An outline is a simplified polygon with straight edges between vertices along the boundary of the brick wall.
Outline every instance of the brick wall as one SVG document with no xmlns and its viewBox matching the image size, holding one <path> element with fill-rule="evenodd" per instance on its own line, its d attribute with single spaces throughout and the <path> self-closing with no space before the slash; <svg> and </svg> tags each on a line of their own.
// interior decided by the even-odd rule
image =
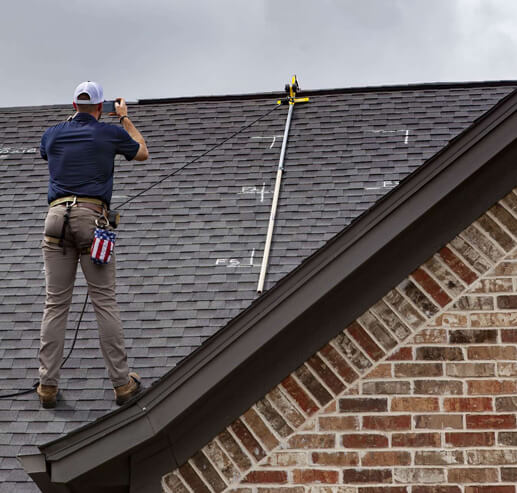
<svg viewBox="0 0 517 493">
<path fill-rule="evenodd" d="M 517 239 L 517 195 L 513 192 L 492 208 L 386 295 L 196 454 L 184 465 L 162 478 L 163 492 L 187 493 L 517 493 Z"/>
</svg>

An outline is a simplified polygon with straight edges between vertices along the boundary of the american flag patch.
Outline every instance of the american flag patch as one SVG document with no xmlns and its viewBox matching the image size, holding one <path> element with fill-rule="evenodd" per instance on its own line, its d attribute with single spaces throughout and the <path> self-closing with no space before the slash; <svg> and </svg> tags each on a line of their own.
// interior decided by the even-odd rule
<svg viewBox="0 0 517 493">
<path fill-rule="evenodd" d="M 91 248 L 91 258 L 94 263 L 99 264 L 105 264 L 109 263 L 115 244 L 116 233 L 100 228 L 96 228 L 94 234 L 94 239 Z"/>
</svg>

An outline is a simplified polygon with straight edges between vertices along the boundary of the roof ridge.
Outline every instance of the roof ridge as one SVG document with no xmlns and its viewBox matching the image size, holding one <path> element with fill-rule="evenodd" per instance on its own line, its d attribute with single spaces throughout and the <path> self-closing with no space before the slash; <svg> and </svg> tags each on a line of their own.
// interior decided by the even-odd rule
<svg viewBox="0 0 517 493">
<path fill-rule="evenodd" d="M 517 80 L 493 80 L 495 81 L 441 82 L 383 85 L 375 86 L 354 86 L 346 88 L 310 89 L 305 90 L 301 89 L 298 94 L 305 96 L 375 92 L 396 92 L 431 89 L 446 89 L 457 88 L 462 89 L 478 87 L 505 87 L 517 85 Z M 215 95 L 185 96 L 169 98 L 157 98 L 141 99 L 137 101 L 139 105 L 163 104 L 193 102 L 244 100 L 273 98 L 277 98 L 285 96 L 285 91 L 275 91 L 273 92 L 264 92 L 237 94 Z"/>
</svg>

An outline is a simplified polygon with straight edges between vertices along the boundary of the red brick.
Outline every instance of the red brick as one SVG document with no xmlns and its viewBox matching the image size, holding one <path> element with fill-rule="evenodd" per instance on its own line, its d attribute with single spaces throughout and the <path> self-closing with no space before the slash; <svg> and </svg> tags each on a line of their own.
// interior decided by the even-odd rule
<svg viewBox="0 0 517 493">
<path fill-rule="evenodd" d="M 420 269 L 415 270 L 411 275 L 416 282 L 442 307 L 446 306 L 448 303 L 452 301 L 446 292 L 423 270 L 419 268 Z"/>
<path fill-rule="evenodd" d="M 292 471 L 294 483 L 301 484 L 308 484 L 312 483 L 325 484 L 336 484 L 339 479 L 339 472 L 330 470 L 308 469 L 296 469 Z"/>
<path fill-rule="evenodd" d="M 287 482 L 287 471 L 267 470 L 258 470 L 256 471 L 251 471 L 243 480 L 244 483 L 270 483 L 283 484 Z"/>
<path fill-rule="evenodd" d="M 409 279 L 403 280 L 398 287 L 419 309 L 419 310 L 429 318 L 436 314 L 439 310 L 438 306 L 415 284 Z"/>
<path fill-rule="evenodd" d="M 444 398 L 444 411 L 451 412 L 474 412 L 491 411 L 493 410 L 492 401 L 491 397 L 478 397 L 474 398 L 466 397 L 456 397 L 452 398 Z"/>
<path fill-rule="evenodd" d="M 463 416 L 456 414 L 426 414 L 424 415 L 419 415 L 415 416 L 415 428 L 420 429 L 434 429 L 438 430 L 449 429 L 463 429 Z"/>
<path fill-rule="evenodd" d="M 423 324 L 426 319 L 407 301 L 403 297 L 396 289 L 389 291 L 383 300 L 387 302 L 394 307 L 401 319 L 413 329 L 417 329 Z"/>
<path fill-rule="evenodd" d="M 294 373 L 301 383 L 303 387 L 301 388 L 307 389 L 320 405 L 320 406 L 324 406 L 330 402 L 333 397 L 328 391 L 315 377 L 309 370 L 306 365 L 303 365 L 297 369 L 296 369 Z"/>
<path fill-rule="evenodd" d="M 391 308 L 387 306 L 385 302 L 381 300 L 377 303 L 371 307 L 371 311 L 377 315 L 377 316 L 391 332 L 393 334 L 400 340 L 405 340 L 411 333 L 411 329 L 404 323 L 401 320 Z"/>
<path fill-rule="evenodd" d="M 292 377 L 290 375 L 282 381 L 282 385 L 292 398 L 297 402 L 301 409 L 309 415 L 313 414 L 320 409 L 319 407 Z"/>
<path fill-rule="evenodd" d="M 496 411 L 517 411 L 517 397 L 511 396 L 507 396 L 503 397 L 496 397 Z"/>
<path fill-rule="evenodd" d="M 357 453 L 353 452 L 312 452 L 312 463 L 317 465 L 330 466 L 355 466 L 359 465 L 359 457 Z"/>
<path fill-rule="evenodd" d="M 340 412 L 388 412 L 387 403 L 388 402 L 387 398 L 343 398 L 339 400 L 339 408 Z"/>
<path fill-rule="evenodd" d="M 505 468 L 501 468 L 501 480 L 505 482 L 513 482 L 513 483 L 517 482 L 517 468 L 513 467 L 503 467 Z"/>
<path fill-rule="evenodd" d="M 346 330 L 357 342 L 366 353 L 375 361 L 379 360 L 385 355 L 384 351 L 378 346 L 363 328 L 363 327 L 356 322 L 353 322 Z"/>
<path fill-rule="evenodd" d="M 516 343 L 517 341 L 517 329 L 501 329 L 501 338 L 502 342 L 509 343 Z"/>
<path fill-rule="evenodd" d="M 412 493 L 461 493 L 461 489 L 457 486 L 442 486 L 435 485 L 431 486 L 412 486 Z"/>
<path fill-rule="evenodd" d="M 469 284 L 473 283 L 477 278 L 478 276 L 461 261 L 448 247 L 443 247 L 439 253 L 440 256 L 451 269 L 455 273 L 465 282 Z"/>
<path fill-rule="evenodd" d="M 210 493 L 210 491 L 198 475 L 190 465 L 189 463 L 186 463 L 179 468 L 180 474 L 185 481 L 192 490 L 201 493 Z"/>
<path fill-rule="evenodd" d="M 515 493 L 515 486 L 503 485 L 488 485 L 484 486 L 465 486 L 465 493 Z"/>
<path fill-rule="evenodd" d="M 413 394 L 418 395 L 418 394 L 433 395 L 459 395 L 463 394 L 463 381 L 447 380 L 442 380 L 428 379 L 426 380 L 416 380 L 414 383 L 414 387 Z"/>
<path fill-rule="evenodd" d="M 515 414 L 489 415 L 478 414 L 466 416 L 466 424 L 468 429 L 510 429 L 516 427 L 516 419 Z"/>
<path fill-rule="evenodd" d="M 413 352 L 411 347 L 402 347 L 393 353 L 388 359 L 388 361 L 406 361 L 413 360 Z"/>
<path fill-rule="evenodd" d="M 298 433 L 289 438 L 288 444 L 290 448 L 295 449 L 312 449 L 333 448 L 335 445 L 335 434 Z"/>
<path fill-rule="evenodd" d="M 403 451 L 384 451 L 380 452 L 368 452 L 361 458 L 361 465 L 364 467 L 372 467 L 395 466 L 406 466 L 411 464 L 411 456 L 409 452 Z"/>
<path fill-rule="evenodd" d="M 384 448 L 388 447 L 388 439 L 385 435 L 371 434 L 346 434 L 342 436 L 342 443 L 343 447 L 348 448 L 352 448 L 356 449 L 363 448 Z"/>
<path fill-rule="evenodd" d="M 256 403 L 257 409 L 267 422 L 280 436 L 284 438 L 290 435 L 294 430 L 288 425 L 286 421 L 279 413 L 271 404 L 268 399 L 264 398 Z"/>
<path fill-rule="evenodd" d="M 347 383 L 353 383 L 358 377 L 358 375 L 346 361 L 331 345 L 327 344 L 319 352 L 327 361 L 332 369 Z"/>
<path fill-rule="evenodd" d="M 427 347 L 418 347 L 416 353 L 416 360 L 433 361 L 460 361 L 464 359 L 462 348 L 458 347 L 442 347 L 431 346 Z"/>
<path fill-rule="evenodd" d="M 483 273 L 483 274 L 491 268 L 492 264 L 481 255 L 476 249 L 472 247 L 466 242 L 458 236 L 451 240 L 450 244 L 469 264 L 472 267 L 478 272 Z"/>
<path fill-rule="evenodd" d="M 443 375 L 443 367 L 442 363 L 395 363 L 395 377 L 434 377 Z"/>
<path fill-rule="evenodd" d="M 276 447 L 280 443 L 277 439 L 254 410 L 250 408 L 243 416 L 249 428 L 254 432 L 255 436 L 259 439 L 261 443 L 267 450 L 271 450 Z"/>
<path fill-rule="evenodd" d="M 517 446 L 517 432 L 499 432 L 498 435 L 498 444 L 500 445 L 511 446 Z"/>
<path fill-rule="evenodd" d="M 517 390 L 517 386 L 515 380 L 500 380 L 489 379 L 485 380 L 472 380 L 468 381 L 468 393 L 471 395 L 485 395 L 508 394 L 514 394 Z"/>
<path fill-rule="evenodd" d="M 374 483 L 392 483 L 392 474 L 391 470 L 385 469 L 343 469 L 343 475 L 344 483 L 347 484 Z"/>
<path fill-rule="evenodd" d="M 414 344 L 447 344 L 448 340 L 447 330 L 439 328 L 426 328 L 421 330 L 414 336 L 413 341 Z"/>
<path fill-rule="evenodd" d="M 462 314 L 448 312 L 450 313 L 444 313 L 436 317 L 434 321 L 430 321 L 429 326 L 442 327 L 451 328 L 468 327 L 468 321 L 467 316 Z"/>
<path fill-rule="evenodd" d="M 441 446 L 441 439 L 439 433 L 394 433 L 392 437 L 392 447 L 437 447 Z"/>
<path fill-rule="evenodd" d="M 225 430 L 218 437 L 223 447 L 227 452 L 229 456 L 233 459 L 241 471 L 245 471 L 250 468 L 252 464 L 248 457 L 243 451 L 229 432 Z"/>
<path fill-rule="evenodd" d="M 448 363 L 446 366 L 446 372 L 447 376 L 454 377 L 480 377 L 495 376 L 495 363 L 474 363 L 466 362 L 464 363 Z"/>
<path fill-rule="evenodd" d="M 411 384 L 409 381 L 393 380 L 386 381 L 363 382 L 362 387 L 362 395 L 382 395 L 387 394 L 392 395 L 397 394 L 402 395 L 406 395 L 411 393 Z"/>
<path fill-rule="evenodd" d="M 265 457 L 266 454 L 262 447 L 252 435 L 244 424 L 239 418 L 231 426 L 232 431 L 233 431 L 244 446 L 253 457 L 258 461 Z"/>
<path fill-rule="evenodd" d="M 192 462 L 193 462 L 197 469 L 203 477 L 206 483 L 210 485 L 215 493 L 221 493 L 227 486 L 226 484 L 215 469 L 210 462 L 203 453 L 202 451 L 198 451 L 192 458 Z"/>
<path fill-rule="evenodd" d="M 296 486 L 292 487 L 258 487 L 258 493 L 306 493 L 305 487 L 301 486 Z M 226 493 L 253 493 L 251 489 L 241 489 L 235 490 L 231 489 Z"/>
<path fill-rule="evenodd" d="M 407 412 L 438 411 L 439 409 L 439 402 L 438 398 L 432 397 L 393 397 L 391 404 L 391 412 Z"/>
<path fill-rule="evenodd" d="M 384 350 L 389 351 L 393 350 L 397 346 L 398 342 L 384 325 L 383 326 L 371 312 L 367 312 L 357 319 L 359 323 L 365 330 L 369 334 L 378 341 Z"/>
<path fill-rule="evenodd" d="M 448 482 L 453 483 L 458 483 L 462 484 L 467 483 L 485 483 L 498 481 L 499 477 L 498 470 L 495 468 L 447 468 Z"/>
<path fill-rule="evenodd" d="M 392 378 L 392 367 L 389 363 L 387 364 L 380 364 L 370 371 L 362 378 L 366 380 L 385 378 Z"/>
<path fill-rule="evenodd" d="M 517 312 L 496 312 L 494 313 L 470 313 L 471 325 L 473 327 L 493 327 L 497 328 L 506 327 L 517 327 Z"/>
<path fill-rule="evenodd" d="M 421 451 L 416 451 L 414 461 L 415 465 L 438 466 L 449 466 L 453 464 L 457 465 L 461 465 L 464 463 L 463 452 L 456 450 L 447 450 L 439 449 L 441 450 Z"/>
<path fill-rule="evenodd" d="M 409 430 L 411 427 L 411 415 L 397 415 L 395 416 L 363 416 L 362 421 L 362 428 L 365 430 L 382 430 L 386 431 L 391 430 Z"/>
<path fill-rule="evenodd" d="M 184 485 L 182 481 L 173 473 L 169 473 L 163 478 L 164 484 L 168 487 L 168 491 L 171 491 L 175 493 L 190 493 Z"/>
<path fill-rule="evenodd" d="M 504 207 L 499 203 L 495 203 L 488 211 L 495 216 L 497 220 L 501 222 L 505 226 L 507 227 L 510 232 L 515 232 L 517 229 L 517 221 L 513 215 Z M 511 207 L 511 202 L 506 203 Z M 507 200 L 511 201 L 511 198 Z"/>
<path fill-rule="evenodd" d="M 497 242 L 505 251 L 510 251 L 515 243 L 511 236 L 506 233 L 491 217 L 485 214 L 478 218 L 477 222 L 483 230 L 487 232 L 491 238 Z"/>
<path fill-rule="evenodd" d="M 337 395 L 344 390 L 345 386 L 341 380 L 336 376 L 325 362 L 316 354 L 309 359 L 307 363 L 317 374 L 336 396 Z"/>
<path fill-rule="evenodd" d="M 489 446 L 493 446 L 495 442 L 495 436 L 494 432 L 447 432 L 445 435 L 445 442 L 450 445 L 457 447 L 466 447 Z"/>
<path fill-rule="evenodd" d="M 355 416 L 339 415 L 341 416 L 325 416 L 319 417 L 319 429 L 322 431 L 342 431 L 355 430 L 359 429 L 359 418 Z"/>
<path fill-rule="evenodd" d="M 468 359 L 473 360 L 486 360 L 490 361 L 497 360 L 517 360 L 517 349 L 513 346 L 474 346 L 472 347 L 468 347 L 467 351 L 467 355 Z"/>
<path fill-rule="evenodd" d="M 287 421 L 295 428 L 301 426 L 305 421 L 305 417 L 296 408 L 280 389 L 280 387 L 274 387 L 266 396 L 274 405 L 282 417 Z"/>
<path fill-rule="evenodd" d="M 388 486 L 382 487 L 377 486 L 375 487 L 358 487 L 358 493 L 409 493 L 408 487 L 404 486 L 400 486 L 392 487 Z"/>
<path fill-rule="evenodd" d="M 466 344 L 471 343 L 475 344 L 488 343 L 496 343 L 498 331 L 493 329 L 488 329 L 484 330 L 480 329 L 463 329 L 457 330 L 450 331 L 449 336 L 449 343 L 454 344 Z"/>
</svg>

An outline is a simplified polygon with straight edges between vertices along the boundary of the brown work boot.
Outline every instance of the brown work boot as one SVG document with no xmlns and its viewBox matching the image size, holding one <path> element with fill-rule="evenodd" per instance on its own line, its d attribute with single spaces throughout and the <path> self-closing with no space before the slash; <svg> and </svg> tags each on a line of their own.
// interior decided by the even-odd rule
<svg viewBox="0 0 517 493">
<path fill-rule="evenodd" d="M 140 392 L 141 386 L 140 378 L 137 373 L 131 372 L 133 373 L 129 373 L 129 381 L 127 384 L 120 386 L 114 388 L 115 395 L 116 399 L 116 404 L 120 406 L 126 402 L 131 398 Z"/>
<path fill-rule="evenodd" d="M 56 407 L 58 388 L 57 386 L 46 385 L 40 384 L 36 389 L 39 396 L 42 407 L 46 409 L 51 409 Z"/>
</svg>

